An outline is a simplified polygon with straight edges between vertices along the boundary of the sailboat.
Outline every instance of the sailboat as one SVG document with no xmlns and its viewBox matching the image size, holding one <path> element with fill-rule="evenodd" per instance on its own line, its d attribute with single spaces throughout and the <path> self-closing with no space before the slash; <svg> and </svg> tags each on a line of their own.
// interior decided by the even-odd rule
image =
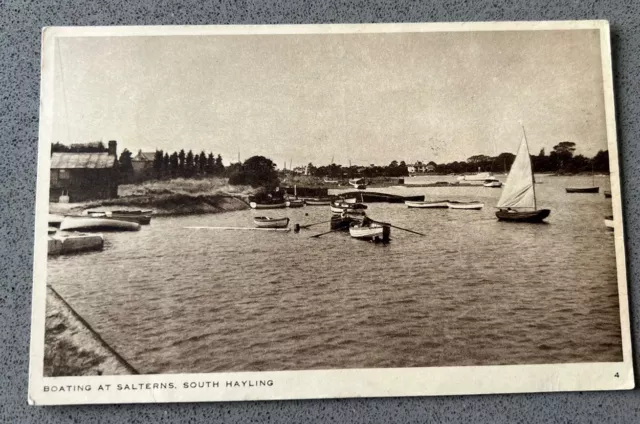
<svg viewBox="0 0 640 424">
<path fill-rule="evenodd" d="M 526 135 L 523 127 L 523 137 L 516 156 L 509 173 L 500 198 L 497 204 L 498 212 L 497 210 L 496 215 L 499 220 L 518 222 L 540 222 L 550 215 L 550 209 L 537 209 L 536 201 L 535 188 L 531 159 L 529 153 Z"/>
</svg>

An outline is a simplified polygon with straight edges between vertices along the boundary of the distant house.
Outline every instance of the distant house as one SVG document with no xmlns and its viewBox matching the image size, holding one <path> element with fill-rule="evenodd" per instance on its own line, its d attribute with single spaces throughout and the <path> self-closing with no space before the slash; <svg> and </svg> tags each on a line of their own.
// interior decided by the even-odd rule
<svg viewBox="0 0 640 424">
<path fill-rule="evenodd" d="M 113 198 L 117 197 L 119 177 L 117 154 L 117 141 L 109 141 L 108 152 L 98 152 L 80 153 L 74 152 L 52 153 L 50 169 L 50 201 L 57 201 L 63 193 L 69 195 L 69 202 L 78 202 L 95 199 Z"/>
<path fill-rule="evenodd" d="M 134 178 L 137 180 L 146 178 L 152 176 L 155 157 L 155 152 L 142 152 L 142 150 L 139 150 L 136 156 L 132 157 L 132 163 Z"/>
<path fill-rule="evenodd" d="M 420 161 L 418 161 L 414 164 L 407 166 L 407 170 L 410 175 L 415 174 L 422 174 L 431 172 L 435 172 L 436 168 L 436 164 L 433 162 L 429 162 L 427 165 Z"/>
</svg>

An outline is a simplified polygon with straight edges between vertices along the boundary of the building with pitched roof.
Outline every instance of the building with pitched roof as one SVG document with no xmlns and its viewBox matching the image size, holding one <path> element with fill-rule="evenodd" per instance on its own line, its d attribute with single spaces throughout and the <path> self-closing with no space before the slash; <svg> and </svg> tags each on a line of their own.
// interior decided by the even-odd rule
<svg viewBox="0 0 640 424">
<path fill-rule="evenodd" d="M 117 197 L 119 180 L 117 153 L 117 141 L 109 141 L 108 152 L 96 152 L 84 153 L 70 152 L 52 153 L 50 164 L 50 200 L 56 202 L 62 194 L 69 195 L 69 202 L 79 202 L 87 200 L 113 198 Z"/>
</svg>

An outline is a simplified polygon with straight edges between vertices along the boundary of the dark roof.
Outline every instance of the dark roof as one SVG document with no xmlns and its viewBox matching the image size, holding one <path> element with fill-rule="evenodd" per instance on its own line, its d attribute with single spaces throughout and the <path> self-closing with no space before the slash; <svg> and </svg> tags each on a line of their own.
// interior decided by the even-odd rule
<svg viewBox="0 0 640 424">
<path fill-rule="evenodd" d="M 50 169 L 74 169 L 89 168 L 93 169 L 100 168 L 111 168 L 115 166 L 116 157 L 108 154 L 107 152 L 102 152 L 98 153 L 52 153 Z"/>
<path fill-rule="evenodd" d="M 131 160 L 135 161 L 154 161 L 155 159 L 155 152 L 141 152 L 141 151 Z"/>
</svg>

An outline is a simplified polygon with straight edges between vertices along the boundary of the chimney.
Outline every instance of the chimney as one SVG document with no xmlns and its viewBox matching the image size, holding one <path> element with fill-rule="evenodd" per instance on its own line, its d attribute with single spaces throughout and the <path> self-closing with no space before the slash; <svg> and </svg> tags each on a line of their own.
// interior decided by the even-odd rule
<svg viewBox="0 0 640 424">
<path fill-rule="evenodd" d="M 110 140 L 108 143 L 108 154 L 117 157 L 117 141 L 113 140 Z"/>
</svg>

